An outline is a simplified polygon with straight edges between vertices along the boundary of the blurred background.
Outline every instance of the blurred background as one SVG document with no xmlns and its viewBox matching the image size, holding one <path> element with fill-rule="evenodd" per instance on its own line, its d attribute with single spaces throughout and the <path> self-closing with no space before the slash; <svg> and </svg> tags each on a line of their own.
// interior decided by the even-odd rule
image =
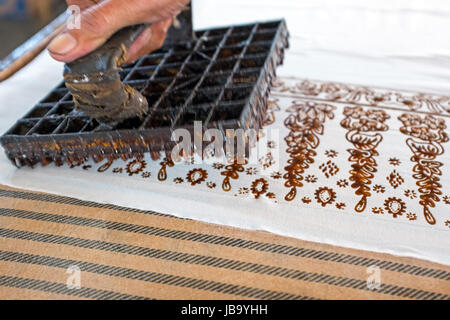
<svg viewBox="0 0 450 320">
<path fill-rule="evenodd" d="M 13 50 L 29 38 L 65 10 L 66 5 L 64 0 L 0 0 L 0 37 L 1 41 L 0 52 L 0 60 L 4 58 Z"/>
</svg>

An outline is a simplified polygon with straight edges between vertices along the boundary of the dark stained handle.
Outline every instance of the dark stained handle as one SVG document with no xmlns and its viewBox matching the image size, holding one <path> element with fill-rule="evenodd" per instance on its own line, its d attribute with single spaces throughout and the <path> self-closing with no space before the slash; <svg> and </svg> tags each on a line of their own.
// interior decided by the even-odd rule
<svg viewBox="0 0 450 320">
<path fill-rule="evenodd" d="M 108 72 L 118 68 L 125 60 L 127 51 L 131 45 L 148 26 L 148 24 L 140 24 L 123 28 L 114 34 L 107 42 L 97 49 L 87 55 L 80 58 L 70 63 L 66 64 L 65 69 L 65 74 L 85 74 L 97 72 Z"/>
<path fill-rule="evenodd" d="M 89 117 L 97 119 L 98 121 L 111 127 L 128 118 L 137 117 L 141 117 L 148 111 L 148 102 L 141 94 L 130 86 L 122 83 L 119 74 L 120 68 L 119 66 L 125 62 L 128 49 L 131 45 L 149 25 L 143 24 L 123 28 L 113 35 L 104 45 L 85 56 L 65 65 L 64 74 L 66 85 L 73 97 L 76 109 L 82 112 Z"/>
</svg>

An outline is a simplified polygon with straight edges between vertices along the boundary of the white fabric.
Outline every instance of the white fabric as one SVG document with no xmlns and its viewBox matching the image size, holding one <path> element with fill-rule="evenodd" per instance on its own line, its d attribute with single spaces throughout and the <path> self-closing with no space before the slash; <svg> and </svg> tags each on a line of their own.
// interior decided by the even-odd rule
<svg viewBox="0 0 450 320">
<path fill-rule="evenodd" d="M 340 189 L 336 184 L 337 180 L 349 177 L 348 149 L 352 147 L 344 138 L 346 131 L 340 124 L 345 104 L 336 104 L 335 119 L 325 124 L 326 135 L 321 138 L 322 143 L 317 150 L 317 157 L 308 174 L 313 174 L 320 179 L 301 188 L 293 202 L 282 200 L 289 189 L 284 186 L 285 179 L 274 179 L 269 176 L 278 169 L 283 175 L 288 156 L 284 139 L 289 131 L 282 122 L 290 113 L 286 110 L 296 99 L 296 93 L 284 92 L 273 95 L 282 110 L 275 112 L 276 122 L 272 127 L 280 129 L 279 137 L 280 157 L 268 170 L 269 190 L 256 199 L 251 192 L 244 193 L 259 176 L 240 173 L 240 179 L 230 181 L 232 188 L 228 193 L 220 189 L 224 177 L 221 172 L 206 165 L 180 165 L 167 169 L 167 179 L 163 183 L 156 179 L 161 165 L 146 158 L 146 169 L 129 177 L 126 171 L 127 164 L 119 160 L 103 173 L 97 173 L 98 164 L 86 163 L 84 168 L 53 167 L 15 170 L 2 153 L 0 157 L 0 183 L 32 190 L 42 191 L 89 200 L 151 210 L 215 223 L 251 229 L 260 229 L 308 240 L 355 248 L 423 258 L 450 265 L 450 229 L 443 223 L 450 219 L 449 208 L 442 200 L 443 196 L 449 194 L 449 156 L 445 154 L 439 158 L 443 165 L 441 202 L 432 210 L 438 221 L 436 225 L 429 225 L 424 220 L 418 200 L 405 197 L 404 192 L 409 189 L 417 190 L 412 174 L 411 154 L 405 143 L 406 137 L 398 131 L 400 124 L 397 118 L 403 110 L 390 111 L 389 131 L 381 133 L 386 137 L 379 145 L 378 172 L 371 185 L 382 184 L 388 190 L 383 194 L 372 192 L 366 211 L 357 214 L 353 209 L 358 198 L 351 187 Z M 288 88 L 294 87 L 300 80 L 289 80 L 285 77 L 318 79 L 445 94 L 450 92 L 450 42 L 445 41 L 450 25 L 450 10 L 444 1 L 397 1 L 394 6 L 391 1 L 374 1 L 362 3 L 358 1 L 226 1 L 196 0 L 194 4 L 196 28 L 286 17 L 291 35 L 291 48 L 287 54 L 285 65 L 278 70 Z M 45 52 L 23 70 L 0 86 L 0 129 L 4 132 L 61 79 L 62 66 L 51 60 Z M 387 212 L 376 215 L 371 212 L 373 207 L 383 207 L 387 197 L 402 198 L 409 210 L 396 218 Z M 331 187 L 337 194 L 333 203 L 322 207 L 313 196 L 320 186 Z M 208 178 L 193 187 L 186 179 L 189 171 L 200 167 L 208 171 Z M 339 173 L 327 178 L 319 167 L 324 161 L 331 159 L 339 168 Z M 404 179 L 403 185 L 394 189 L 385 178 L 395 169 Z M 331 148 L 338 152 L 336 159 L 327 157 L 324 152 Z M 417 220 L 411 221 L 405 217 L 410 210 L 417 214 Z M 388 160 L 393 157 L 399 158 L 401 166 L 392 166 Z M 347 203 L 344 211 L 335 207 L 337 202 Z M 300 200 L 306 195 L 313 201 L 307 205 Z M 142 178 L 143 172 L 151 172 L 150 178 Z M 216 187 L 212 189 L 207 186 L 207 182 L 215 183 Z M 178 184 L 172 179 L 183 178 L 183 183 Z M 266 196 L 269 191 L 276 195 L 275 199 Z M 338 144 L 329 137 L 341 137 Z M 261 164 L 246 167 L 256 167 L 261 171 Z"/>
</svg>

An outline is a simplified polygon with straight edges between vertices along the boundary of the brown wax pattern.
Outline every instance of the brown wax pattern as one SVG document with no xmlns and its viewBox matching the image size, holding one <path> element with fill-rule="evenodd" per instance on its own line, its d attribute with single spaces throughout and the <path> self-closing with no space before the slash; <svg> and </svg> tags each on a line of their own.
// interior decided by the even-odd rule
<svg viewBox="0 0 450 320">
<path fill-rule="evenodd" d="M 312 102 L 294 101 L 293 105 L 286 110 L 291 114 L 285 119 L 285 125 L 290 131 L 285 140 L 288 147 L 286 151 L 290 157 L 285 168 L 286 173 L 282 176 L 285 180 L 285 186 L 291 190 L 285 195 L 285 201 L 290 201 L 294 200 L 297 194 L 297 189 L 303 187 L 304 174 L 314 162 L 317 154 L 316 150 L 320 143 L 320 136 L 324 135 L 325 127 L 325 122 L 334 118 L 333 111 L 337 108 L 331 105 Z"/>
<path fill-rule="evenodd" d="M 340 123 L 343 128 L 347 129 L 346 137 L 347 141 L 351 143 L 354 147 L 347 150 L 350 154 L 348 161 L 352 163 L 350 172 L 351 187 L 355 189 L 355 194 L 362 197 L 355 206 L 356 212 L 363 212 L 367 205 L 367 198 L 371 196 L 371 190 L 370 186 L 377 170 L 377 163 L 375 157 L 379 155 L 377 148 L 383 139 L 381 132 L 386 132 L 389 128 L 385 122 L 391 117 L 383 110 L 371 109 L 364 109 L 361 107 L 344 107 L 344 114 L 345 118 Z"/>
<path fill-rule="evenodd" d="M 436 219 L 431 211 L 436 205 L 442 195 L 440 176 L 442 176 L 442 172 L 441 168 L 444 164 L 436 159 L 444 153 L 443 144 L 449 141 L 448 135 L 445 131 L 447 127 L 444 120 L 431 115 L 422 116 L 415 114 L 405 113 L 398 117 L 402 124 L 400 132 L 407 136 L 406 143 L 412 153 L 410 160 L 414 163 L 413 172 L 413 178 L 417 180 L 417 184 L 420 195 L 420 199 L 419 203 L 423 208 L 423 214 L 426 221 L 430 224 L 436 224 Z"/>
</svg>

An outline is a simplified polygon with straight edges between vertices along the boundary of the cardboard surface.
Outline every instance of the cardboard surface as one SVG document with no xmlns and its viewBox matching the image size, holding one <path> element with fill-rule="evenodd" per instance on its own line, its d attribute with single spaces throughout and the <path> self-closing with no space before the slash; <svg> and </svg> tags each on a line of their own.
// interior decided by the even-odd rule
<svg viewBox="0 0 450 320">
<path fill-rule="evenodd" d="M 450 299 L 450 267 L 411 258 L 401 258 L 388 255 L 336 247 L 293 239 L 259 231 L 248 231 L 172 217 L 153 212 L 83 201 L 71 198 L 0 187 L 0 234 L 2 246 L 0 253 L 0 298 L 7 299 L 193 299 Z M 380 288 L 372 291 L 366 283 L 379 273 Z M 78 267 L 80 271 L 80 289 L 69 289 L 67 285 L 77 284 L 73 276 Z"/>
</svg>

